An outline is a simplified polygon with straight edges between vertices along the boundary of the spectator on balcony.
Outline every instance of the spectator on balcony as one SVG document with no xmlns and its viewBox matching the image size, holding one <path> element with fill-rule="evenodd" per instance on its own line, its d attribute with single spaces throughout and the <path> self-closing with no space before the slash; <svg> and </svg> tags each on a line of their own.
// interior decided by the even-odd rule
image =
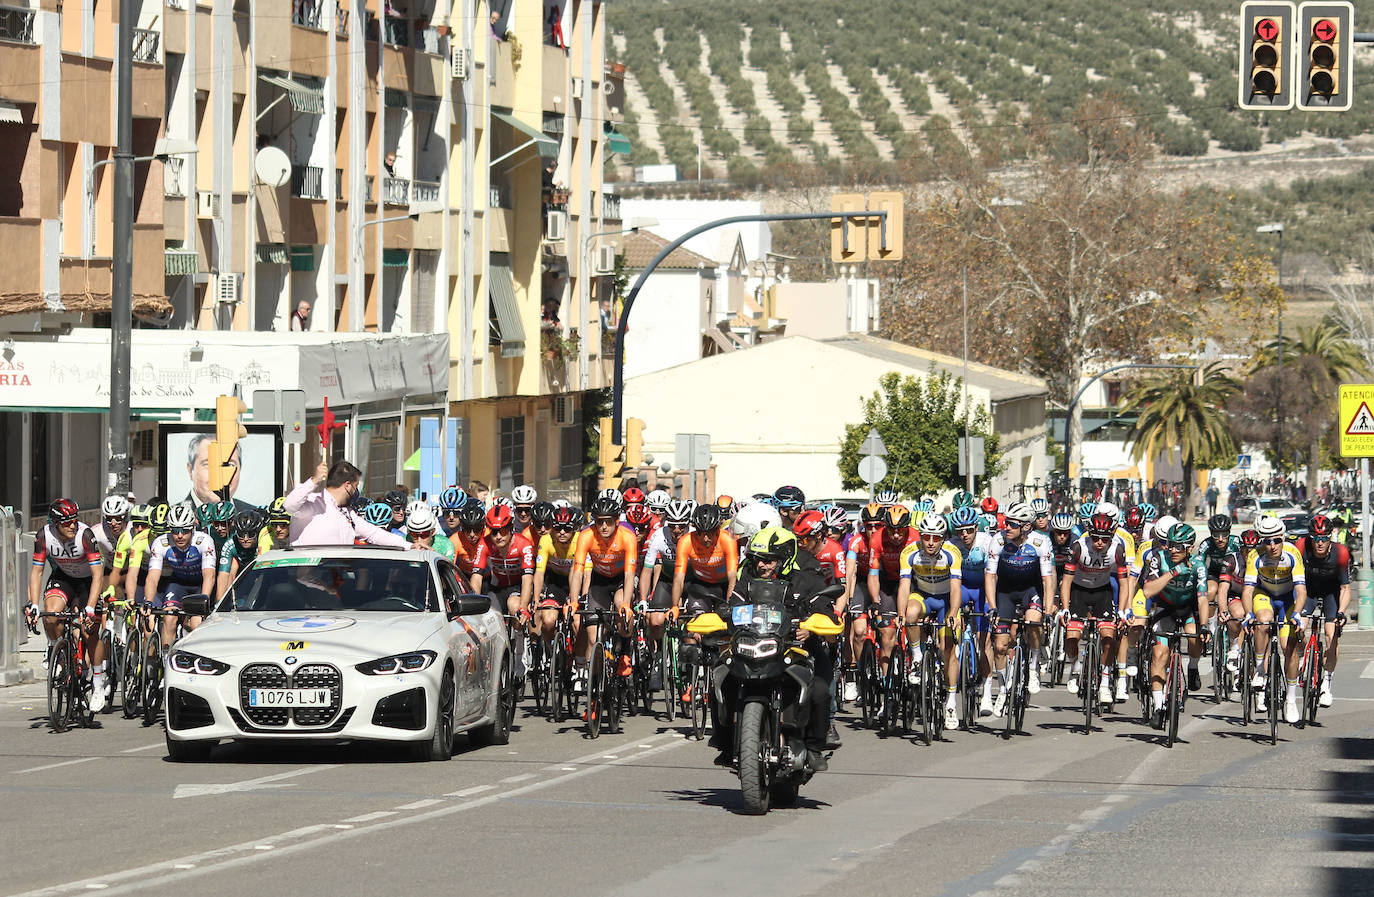
<svg viewBox="0 0 1374 897">
<path fill-rule="evenodd" d="M 549 26 L 548 37 L 550 44 L 567 51 L 569 45 L 564 35 L 562 22 L 563 18 L 561 6 L 553 5 L 550 10 L 547 22 Z"/>
<path fill-rule="evenodd" d="M 501 12 L 497 11 L 493 11 L 490 15 L 489 23 L 492 37 L 496 40 L 501 41 L 505 40 L 505 31 L 501 26 Z"/>
<path fill-rule="evenodd" d="M 291 322 L 290 327 L 291 331 L 301 332 L 309 330 L 308 321 L 312 306 L 308 300 L 301 299 L 291 317 Z"/>
<path fill-rule="evenodd" d="M 610 300 L 603 298 L 599 302 L 600 312 L 600 321 L 602 332 L 607 333 L 615 330 L 618 324 L 614 308 Z"/>
<path fill-rule="evenodd" d="M 546 298 L 543 303 L 543 311 L 541 317 L 541 329 L 550 332 L 558 330 L 561 322 L 558 313 L 560 302 L 557 298 Z"/>
<path fill-rule="evenodd" d="M 388 177 L 396 177 L 395 168 L 397 157 L 395 151 L 390 151 L 385 155 L 383 165 Z"/>
</svg>

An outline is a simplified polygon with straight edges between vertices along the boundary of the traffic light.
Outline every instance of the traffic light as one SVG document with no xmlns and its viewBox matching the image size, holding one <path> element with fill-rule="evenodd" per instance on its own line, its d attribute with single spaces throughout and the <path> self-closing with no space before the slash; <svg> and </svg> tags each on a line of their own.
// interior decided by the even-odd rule
<svg viewBox="0 0 1374 897">
<path fill-rule="evenodd" d="M 209 488 L 227 498 L 227 490 L 235 472 L 229 467 L 239 439 L 247 435 L 246 429 L 240 421 L 239 416 L 247 411 L 245 403 L 237 396 L 219 396 L 216 400 L 216 437 L 207 445 L 207 459 L 209 467 Z"/>
<path fill-rule="evenodd" d="M 643 434 L 645 422 L 641 419 L 631 417 L 626 419 L 625 434 L 625 465 L 632 469 L 638 469 L 644 465 L 643 448 Z"/>
<path fill-rule="evenodd" d="M 837 217 L 831 220 L 831 236 L 832 262 L 845 263 L 862 260 L 867 257 L 865 219 L 852 217 Z M 863 194 L 834 194 L 832 198 L 832 212 L 862 212 L 866 210 L 866 200 Z"/>
<path fill-rule="evenodd" d="M 1310 111 L 1343 111 L 1352 108 L 1353 29 L 1353 4 L 1349 2 L 1305 2 L 1298 7 L 1297 97 L 1297 108 Z"/>
<path fill-rule="evenodd" d="M 903 214 L 903 195 L 899 192 L 877 192 L 867 195 L 867 209 L 872 212 L 887 212 L 885 218 L 875 217 L 868 219 L 867 252 L 869 260 L 900 260 L 902 256 Z"/>
<path fill-rule="evenodd" d="M 625 447 L 613 441 L 612 418 L 603 416 L 600 420 L 600 445 L 599 462 L 602 472 L 602 488 L 620 488 L 625 462 Z"/>
<path fill-rule="evenodd" d="M 1292 60 L 1297 7 L 1294 2 L 1244 2 L 1241 11 L 1239 105 L 1241 109 L 1262 110 L 1286 110 L 1294 107 Z"/>
</svg>

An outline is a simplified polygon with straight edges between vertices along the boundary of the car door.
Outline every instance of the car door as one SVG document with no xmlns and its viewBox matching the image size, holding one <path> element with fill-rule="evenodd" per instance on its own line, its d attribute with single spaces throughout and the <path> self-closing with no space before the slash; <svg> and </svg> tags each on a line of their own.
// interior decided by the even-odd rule
<svg viewBox="0 0 1374 897">
<path fill-rule="evenodd" d="M 479 690 L 481 660 L 479 635 L 464 618 L 453 615 L 454 602 L 464 591 L 459 587 L 456 568 L 446 561 L 439 561 L 438 568 L 444 610 L 449 622 L 449 652 L 454 661 L 456 694 L 455 701 L 455 720 L 462 723 L 481 711 L 480 699 L 474 695 L 474 690 Z"/>
</svg>

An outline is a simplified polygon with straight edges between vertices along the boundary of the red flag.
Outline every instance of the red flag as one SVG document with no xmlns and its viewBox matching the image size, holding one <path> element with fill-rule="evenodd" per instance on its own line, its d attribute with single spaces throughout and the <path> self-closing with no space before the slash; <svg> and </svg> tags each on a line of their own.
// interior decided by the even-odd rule
<svg viewBox="0 0 1374 897">
<path fill-rule="evenodd" d="M 331 435 L 334 430 L 346 427 L 346 422 L 336 420 L 335 416 L 329 408 L 327 395 L 324 400 L 322 423 L 316 427 L 323 451 L 327 452 Z"/>
</svg>

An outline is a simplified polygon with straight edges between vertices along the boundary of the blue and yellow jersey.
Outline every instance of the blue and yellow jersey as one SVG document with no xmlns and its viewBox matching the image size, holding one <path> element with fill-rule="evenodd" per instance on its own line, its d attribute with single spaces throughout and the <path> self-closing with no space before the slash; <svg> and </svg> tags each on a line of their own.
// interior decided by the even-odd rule
<svg viewBox="0 0 1374 897">
<path fill-rule="evenodd" d="M 1296 585 L 1305 584 L 1305 571 L 1301 553 L 1292 543 L 1284 542 L 1278 558 L 1271 558 L 1263 548 L 1250 554 L 1245 567 L 1244 584 L 1271 596 L 1285 595 L 1292 592 Z"/>
<path fill-rule="evenodd" d="M 911 580 L 915 591 L 924 596 L 946 596 L 950 594 L 952 581 L 962 582 L 963 553 L 948 540 L 934 554 L 927 554 L 923 549 L 921 543 L 917 541 L 906 548 L 900 557 L 900 578 Z"/>
</svg>

